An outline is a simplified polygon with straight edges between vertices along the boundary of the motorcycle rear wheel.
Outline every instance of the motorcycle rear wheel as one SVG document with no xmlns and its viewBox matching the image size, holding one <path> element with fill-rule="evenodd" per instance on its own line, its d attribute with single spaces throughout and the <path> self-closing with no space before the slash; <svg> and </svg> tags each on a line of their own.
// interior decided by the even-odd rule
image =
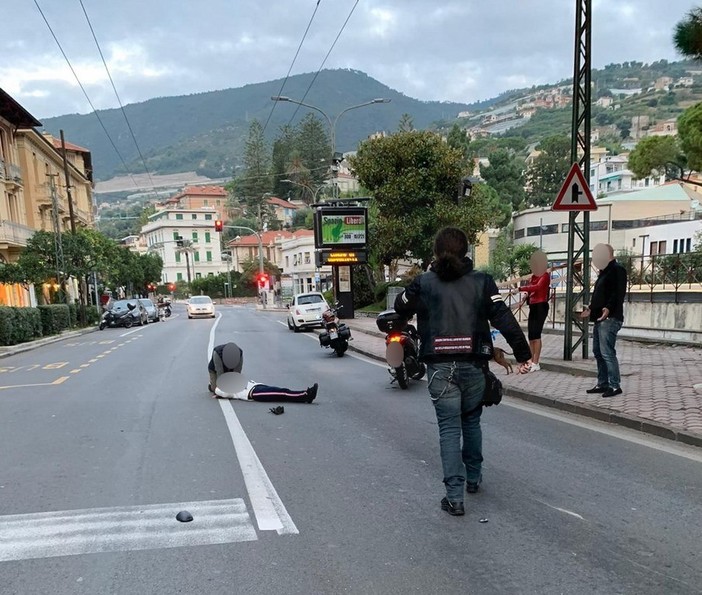
<svg viewBox="0 0 702 595">
<path fill-rule="evenodd" d="M 397 380 L 398 384 L 402 390 L 408 389 L 409 381 L 406 368 L 404 364 L 403 365 L 395 369 L 395 377 Z"/>
</svg>

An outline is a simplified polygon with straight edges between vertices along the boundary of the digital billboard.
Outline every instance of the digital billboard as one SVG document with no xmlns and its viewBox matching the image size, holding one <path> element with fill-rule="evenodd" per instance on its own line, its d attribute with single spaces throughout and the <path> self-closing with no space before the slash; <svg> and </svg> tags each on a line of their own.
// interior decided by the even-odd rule
<svg viewBox="0 0 702 595">
<path fill-rule="evenodd" d="M 326 208 L 322 207 L 317 210 L 315 218 L 315 244 L 318 249 L 325 248 L 329 249 L 346 248 L 359 250 L 365 248 L 368 236 L 368 228 L 367 209 L 360 207 L 336 207 Z"/>
</svg>

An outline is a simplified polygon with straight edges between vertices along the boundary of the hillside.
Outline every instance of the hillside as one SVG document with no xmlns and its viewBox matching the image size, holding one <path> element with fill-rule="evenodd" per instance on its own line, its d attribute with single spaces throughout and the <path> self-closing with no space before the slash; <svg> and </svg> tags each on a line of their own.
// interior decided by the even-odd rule
<svg viewBox="0 0 702 595">
<path fill-rule="evenodd" d="M 193 171 L 213 177 L 230 175 L 240 156 L 243 139 L 250 121 L 255 118 L 265 122 L 272 107 L 271 96 L 278 94 L 282 79 L 242 87 L 185 96 L 157 98 L 124 106 L 150 169 L 158 173 Z M 346 107 L 380 97 L 392 99 L 391 103 L 352 111 L 342 118 L 337 129 L 337 148 L 342 151 L 354 149 L 360 141 L 377 130 L 394 130 L 403 113 L 410 113 L 417 128 L 429 127 L 435 121 L 453 119 L 460 111 L 471 109 L 467 104 L 424 102 L 405 96 L 361 72 L 348 70 L 327 70 L 321 72 L 305 101 L 319 107 L 332 117 Z M 55 135 L 62 128 L 71 141 L 91 149 L 97 179 L 109 179 L 123 168 L 94 114 L 74 114 L 44 119 L 43 126 Z M 98 112 L 116 144 L 133 172 L 144 171 L 136 160 L 137 153 L 119 109 Z M 290 120 L 297 106 L 290 104 L 278 104 L 265 134 L 271 140 L 279 127 Z M 312 73 L 289 77 L 283 94 L 295 98 L 301 98 L 313 78 Z M 307 109 L 300 108 L 296 121 L 308 113 Z"/>
</svg>

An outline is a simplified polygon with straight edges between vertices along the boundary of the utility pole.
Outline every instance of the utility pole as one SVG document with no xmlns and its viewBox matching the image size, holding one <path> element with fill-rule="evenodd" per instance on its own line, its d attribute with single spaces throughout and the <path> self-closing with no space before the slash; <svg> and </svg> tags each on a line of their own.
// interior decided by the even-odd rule
<svg viewBox="0 0 702 595">
<path fill-rule="evenodd" d="M 189 250 L 185 249 L 184 252 L 186 261 L 186 265 L 187 277 L 188 284 L 190 284 L 192 279 L 191 278 L 190 266 L 189 257 Z"/>
<path fill-rule="evenodd" d="M 49 174 L 52 205 L 52 224 L 54 232 L 54 244 L 56 264 L 56 268 L 57 282 L 64 295 L 64 302 L 69 303 L 68 293 L 66 289 L 64 276 L 65 264 L 60 225 L 58 198 L 56 190 L 56 184 L 53 178 L 59 174 Z"/>
<path fill-rule="evenodd" d="M 60 135 L 62 151 L 63 164 L 66 188 L 67 198 L 70 220 L 71 232 L 75 234 L 76 230 L 75 216 L 74 212 L 68 164 L 66 146 L 65 144 L 64 131 L 60 129 Z"/>
<path fill-rule="evenodd" d="M 584 210 L 582 222 L 579 221 L 580 211 L 572 211 L 569 215 L 568 241 L 567 281 L 565 312 L 564 360 L 571 361 L 574 353 L 581 345 L 583 359 L 588 358 L 589 325 L 587 320 L 583 320 L 573 311 L 579 302 L 585 304 L 589 303 L 590 283 L 590 249 L 589 245 L 590 225 L 590 213 Z M 574 59 L 573 94 L 573 108 L 571 138 L 571 162 L 579 164 L 587 182 L 590 177 L 591 113 L 591 92 L 592 0 L 576 0 L 575 54 Z M 582 269 L 578 271 L 575 264 L 581 259 Z M 576 237 L 580 246 L 576 248 Z M 581 288 L 576 292 L 576 284 Z"/>
</svg>

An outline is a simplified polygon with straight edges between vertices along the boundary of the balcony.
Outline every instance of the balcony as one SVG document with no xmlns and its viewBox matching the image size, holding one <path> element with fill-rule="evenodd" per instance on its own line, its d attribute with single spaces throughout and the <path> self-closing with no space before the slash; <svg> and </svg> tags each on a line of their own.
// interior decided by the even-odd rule
<svg viewBox="0 0 702 595">
<path fill-rule="evenodd" d="M 22 247 L 26 246 L 29 239 L 34 233 L 35 230 L 26 226 L 8 221 L 2 221 L 0 224 L 0 245 L 9 245 Z"/>
<path fill-rule="evenodd" d="M 22 179 L 21 170 L 19 166 L 5 161 L 4 165 L 5 183 L 10 183 L 18 186 L 22 186 Z"/>
</svg>

